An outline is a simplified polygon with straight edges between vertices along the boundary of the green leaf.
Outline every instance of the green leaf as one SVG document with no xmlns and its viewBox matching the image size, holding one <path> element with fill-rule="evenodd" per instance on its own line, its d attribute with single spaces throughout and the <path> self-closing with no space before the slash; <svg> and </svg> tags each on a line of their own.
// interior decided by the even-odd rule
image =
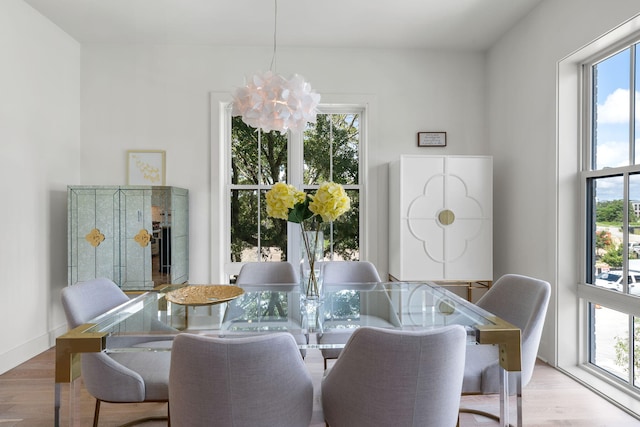
<svg viewBox="0 0 640 427">
<path fill-rule="evenodd" d="M 297 203 L 290 211 L 288 217 L 288 221 L 295 223 L 299 223 L 310 218 L 314 215 L 308 208 L 309 202 L 308 198 L 302 203 Z"/>
</svg>

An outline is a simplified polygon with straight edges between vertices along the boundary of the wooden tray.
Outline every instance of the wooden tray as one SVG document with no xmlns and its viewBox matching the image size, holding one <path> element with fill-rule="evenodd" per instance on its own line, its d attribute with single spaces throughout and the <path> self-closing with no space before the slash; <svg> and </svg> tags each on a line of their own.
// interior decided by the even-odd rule
<svg viewBox="0 0 640 427">
<path fill-rule="evenodd" d="M 240 287 L 229 285 L 200 285 L 196 286 L 187 286 L 170 292 L 166 294 L 166 299 L 172 303 L 191 306 L 210 305 L 216 304 L 232 300 L 243 294 L 244 290 Z"/>
</svg>

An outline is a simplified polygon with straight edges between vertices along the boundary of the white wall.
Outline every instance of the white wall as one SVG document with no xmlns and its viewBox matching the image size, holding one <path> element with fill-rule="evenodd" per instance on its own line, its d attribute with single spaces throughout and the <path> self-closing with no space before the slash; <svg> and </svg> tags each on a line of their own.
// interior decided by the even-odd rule
<svg viewBox="0 0 640 427">
<path fill-rule="evenodd" d="M 637 0 L 546 0 L 493 47 L 487 56 L 489 129 L 490 152 L 494 155 L 494 273 L 496 277 L 506 273 L 518 273 L 531 275 L 550 281 L 554 290 L 540 351 L 542 356 L 552 363 L 556 363 L 558 344 L 555 332 L 557 318 L 561 315 L 575 323 L 576 317 L 576 303 L 575 292 L 578 279 L 578 266 L 569 255 L 579 252 L 578 242 L 562 242 L 562 252 L 558 252 L 558 236 L 576 236 L 572 230 L 558 229 L 558 217 L 571 227 L 577 227 L 579 218 L 571 218 L 578 204 L 577 179 L 573 183 L 575 190 L 572 201 L 564 193 L 561 202 L 570 208 L 558 209 L 558 191 L 556 131 L 556 74 L 558 61 L 639 12 L 640 4 Z M 575 351 L 577 344 L 577 333 L 575 329 L 571 339 L 563 339 L 564 346 Z M 558 280 L 558 270 L 561 266 L 572 273 Z M 577 170 L 578 160 L 568 166 L 564 160 L 563 168 Z"/>
<path fill-rule="evenodd" d="M 52 346 L 55 336 L 67 328 L 60 306 L 60 291 L 66 284 L 67 267 L 66 236 L 66 185 L 79 182 L 80 118 L 80 45 L 20 0 L 1 0 L 0 5 L 0 146 L 0 181 L 2 237 L 0 243 L 0 321 L 2 328 L 0 335 L 0 374 Z"/>
<path fill-rule="evenodd" d="M 126 149 L 167 149 L 167 184 L 189 188 L 191 195 L 191 283 L 220 280 L 211 241 L 224 231 L 214 227 L 217 208 L 209 197 L 218 184 L 216 157 L 219 139 L 210 129 L 210 92 L 224 95 L 243 83 L 243 77 L 268 67 L 272 49 L 198 46 L 81 46 L 19 0 L 0 1 L 0 162 L 3 202 L 0 218 L 5 233 L 0 243 L 0 281 L 4 293 L 0 301 L 0 320 L 4 325 L 0 355 L 0 373 L 52 345 L 52 337 L 65 326 L 59 303 L 59 291 L 66 283 L 66 184 L 126 184 Z M 487 154 L 494 155 L 495 276 L 510 272 L 534 275 L 551 281 L 555 287 L 572 289 L 576 281 L 558 282 L 556 239 L 556 62 L 639 11 L 638 0 L 547 0 L 499 41 L 488 54 L 404 50 L 290 49 L 278 47 L 278 72 L 287 75 L 296 71 L 306 77 L 325 100 L 362 99 L 370 101 L 369 199 L 367 205 L 370 259 L 385 273 L 387 264 L 387 162 L 404 153 Z M 416 131 L 448 131 L 448 146 L 443 149 L 416 148 Z M 555 314 L 564 307 L 555 305 L 541 346 L 544 358 L 555 360 Z"/>
<path fill-rule="evenodd" d="M 222 280 L 216 244 L 223 232 L 216 222 L 219 206 L 216 198 L 210 199 L 212 192 L 217 195 L 219 138 L 215 122 L 210 135 L 210 116 L 217 122 L 218 111 L 210 111 L 209 97 L 230 100 L 233 89 L 244 84 L 244 77 L 269 67 L 271 48 L 226 48 L 201 46 L 85 45 L 82 54 L 82 184 L 122 184 L 126 182 L 125 154 L 127 149 L 162 149 L 167 151 L 167 184 L 188 188 L 190 193 L 190 283 L 210 283 Z M 371 103 L 368 156 L 367 246 L 368 256 L 386 276 L 387 256 L 387 163 L 403 153 L 440 154 L 487 154 L 487 147 L 484 103 L 486 98 L 483 55 L 476 53 L 451 53 L 407 50 L 289 49 L 278 48 L 277 71 L 287 76 L 295 72 L 304 76 L 327 102 L 363 100 Z M 417 148 L 417 131 L 448 131 L 447 148 Z"/>
</svg>

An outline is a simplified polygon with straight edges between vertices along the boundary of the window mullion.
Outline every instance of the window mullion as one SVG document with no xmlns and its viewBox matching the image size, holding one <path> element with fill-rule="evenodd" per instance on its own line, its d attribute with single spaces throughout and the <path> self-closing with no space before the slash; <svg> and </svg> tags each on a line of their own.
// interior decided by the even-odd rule
<svg viewBox="0 0 640 427">
<path fill-rule="evenodd" d="M 628 381 L 630 385 L 634 385 L 634 378 L 635 374 L 634 369 L 634 349 L 635 345 L 634 338 L 634 317 L 631 313 L 629 316 L 628 337 L 628 369 L 627 367 L 628 375 Z"/>
<path fill-rule="evenodd" d="M 260 189 L 263 184 L 262 169 L 262 152 L 261 148 L 263 131 L 260 127 L 257 131 L 258 133 L 257 155 L 258 165 L 258 188 L 256 189 L 257 203 L 257 252 L 258 260 L 262 259 L 261 258 L 261 229 L 262 225 L 261 210 L 262 212 L 261 205 Z"/>
<path fill-rule="evenodd" d="M 634 139 L 635 129 L 635 94 L 636 90 L 635 85 L 635 76 L 636 48 L 634 46 L 630 48 L 630 58 L 629 87 L 629 104 L 630 108 L 629 121 L 629 156 L 630 154 L 629 162 L 630 166 L 635 164 L 635 143 Z"/>
<path fill-rule="evenodd" d="M 288 170 L 287 179 L 288 183 L 293 185 L 301 190 L 303 181 L 303 168 L 304 164 L 303 149 L 303 133 L 288 131 Z M 289 222 L 287 224 L 287 251 L 290 261 L 301 259 L 301 241 L 300 224 Z"/>
</svg>

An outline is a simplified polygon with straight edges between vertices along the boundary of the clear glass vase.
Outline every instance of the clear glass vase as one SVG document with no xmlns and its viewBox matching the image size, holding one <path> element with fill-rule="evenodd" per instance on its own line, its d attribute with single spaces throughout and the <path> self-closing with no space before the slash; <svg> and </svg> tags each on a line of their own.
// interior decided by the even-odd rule
<svg viewBox="0 0 640 427">
<path fill-rule="evenodd" d="M 323 296 L 322 263 L 324 244 L 324 236 L 323 231 L 303 231 L 302 236 L 300 270 L 300 290 L 301 298 L 307 305 L 312 304 L 319 304 Z"/>
</svg>

